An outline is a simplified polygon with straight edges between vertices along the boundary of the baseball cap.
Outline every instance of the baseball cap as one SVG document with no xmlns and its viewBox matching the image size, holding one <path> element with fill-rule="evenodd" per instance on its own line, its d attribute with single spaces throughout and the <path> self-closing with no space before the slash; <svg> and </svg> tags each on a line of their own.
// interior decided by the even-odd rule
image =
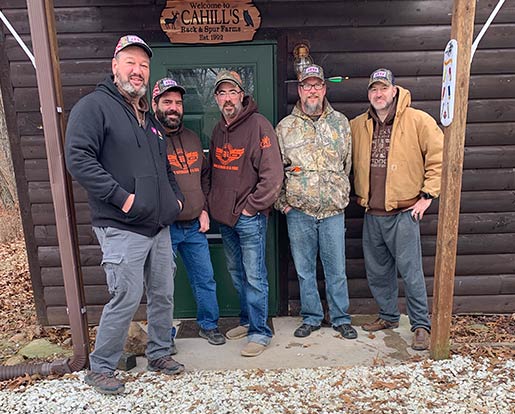
<svg viewBox="0 0 515 414">
<path fill-rule="evenodd" d="M 151 59 L 152 55 L 152 51 L 150 47 L 139 37 L 135 35 L 125 35 L 120 38 L 115 48 L 114 53 L 114 58 L 122 50 L 130 46 L 138 46 L 142 48 L 146 52 Z"/>
<path fill-rule="evenodd" d="M 369 84 L 368 82 L 368 87 L 369 89 L 371 85 L 376 82 L 380 82 L 388 86 L 395 85 L 395 81 L 393 73 L 389 70 L 384 68 L 381 68 L 376 70 L 370 75 Z"/>
<path fill-rule="evenodd" d="M 216 91 L 218 87 L 221 83 L 227 82 L 231 83 L 236 86 L 237 86 L 243 91 L 242 81 L 240 75 L 234 71 L 222 70 L 217 75 L 215 81 L 215 86 L 214 90 Z"/>
<path fill-rule="evenodd" d="M 298 81 L 301 82 L 308 78 L 313 77 L 317 78 L 323 81 L 325 80 L 324 77 L 324 72 L 322 68 L 322 67 L 313 64 L 305 67 L 299 76 Z"/>
<path fill-rule="evenodd" d="M 156 82 L 152 91 L 152 99 L 154 100 L 160 96 L 167 91 L 173 89 L 177 89 L 183 96 L 186 92 L 185 88 L 181 86 L 174 80 L 170 78 L 162 78 Z"/>
</svg>

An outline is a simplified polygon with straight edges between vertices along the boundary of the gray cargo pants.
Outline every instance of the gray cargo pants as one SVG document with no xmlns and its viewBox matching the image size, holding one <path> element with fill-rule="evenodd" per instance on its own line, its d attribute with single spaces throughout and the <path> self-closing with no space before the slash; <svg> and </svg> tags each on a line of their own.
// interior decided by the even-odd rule
<svg viewBox="0 0 515 414">
<path fill-rule="evenodd" d="M 148 342 L 146 352 L 147 359 L 153 360 L 169 354 L 171 342 L 170 330 L 173 322 L 173 299 L 175 264 L 173 260 L 169 227 L 163 229 L 152 238 L 132 232 L 111 227 L 93 227 L 99 241 L 103 254 L 102 264 L 104 269 L 111 298 L 103 310 L 96 338 L 95 348 L 90 357 L 90 367 L 92 371 L 107 373 L 115 370 L 123 350 L 131 320 L 138 308 L 145 288 L 147 297 Z"/>
</svg>

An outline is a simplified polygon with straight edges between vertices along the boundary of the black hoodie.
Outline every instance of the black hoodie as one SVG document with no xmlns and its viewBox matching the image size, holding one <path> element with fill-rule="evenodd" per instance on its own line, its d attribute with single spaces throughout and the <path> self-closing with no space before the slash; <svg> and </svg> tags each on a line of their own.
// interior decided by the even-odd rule
<svg viewBox="0 0 515 414">
<path fill-rule="evenodd" d="M 140 126 L 134 112 L 119 92 L 111 76 L 96 86 L 95 91 L 81 99 L 72 109 L 67 126 L 65 148 L 66 163 L 71 175 L 87 190 L 91 212 L 92 225 L 101 227 L 108 226 L 131 231 L 148 236 L 153 236 L 166 226 L 172 224 L 179 212 L 178 200 L 184 203 L 184 198 L 169 167 L 166 155 L 166 142 L 158 124 L 147 112 L 144 126 Z M 127 214 L 120 210 L 130 193 L 135 194 L 134 203 Z"/>
</svg>

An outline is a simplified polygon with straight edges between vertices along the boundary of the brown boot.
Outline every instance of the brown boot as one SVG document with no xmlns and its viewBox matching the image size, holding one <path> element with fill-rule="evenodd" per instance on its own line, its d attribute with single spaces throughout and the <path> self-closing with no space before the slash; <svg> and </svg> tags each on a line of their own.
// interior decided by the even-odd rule
<svg viewBox="0 0 515 414">
<path fill-rule="evenodd" d="M 366 323 L 362 325 L 362 329 L 366 331 L 373 332 L 386 329 L 393 329 L 398 327 L 400 323 L 396 322 L 392 322 L 385 320 L 381 318 L 377 318 L 374 322 L 368 323 Z"/>
<path fill-rule="evenodd" d="M 418 351 L 427 350 L 429 347 L 430 339 L 430 335 L 428 331 L 426 329 L 422 328 L 417 328 L 414 333 L 411 348 Z"/>
</svg>

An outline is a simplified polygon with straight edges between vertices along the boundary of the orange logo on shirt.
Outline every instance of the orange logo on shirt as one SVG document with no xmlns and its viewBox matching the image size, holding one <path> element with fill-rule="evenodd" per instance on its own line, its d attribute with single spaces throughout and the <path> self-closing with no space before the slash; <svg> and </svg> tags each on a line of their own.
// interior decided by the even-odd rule
<svg viewBox="0 0 515 414">
<path fill-rule="evenodd" d="M 260 147 L 261 149 L 270 148 L 271 146 L 271 141 L 269 137 L 267 136 L 265 136 L 261 138 L 260 143 Z"/>
<path fill-rule="evenodd" d="M 168 160 L 170 164 L 173 168 L 175 174 L 185 174 L 189 172 L 197 172 L 201 170 L 199 168 L 189 169 L 187 168 L 194 165 L 198 161 L 199 155 L 197 151 L 187 152 L 185 155 L 181 148 L 179 149 L 176 154 L 168 154 Z"/>
<path fill-rule="evenodd" d="M 229 164 L 237 160 L 243 156 L 245 149 L 243 148 L 237 149 L 233 147 L 230 143 L 225 143 L 221 148 L 217 146 L 215 153 L 216 159 L 220 161 L 221 165 L 215 163 L 214 166 L 216 168 L 230 170 L 237 170 L 240 168 L 237 166 L 229 166 Z"/>
</svg>

